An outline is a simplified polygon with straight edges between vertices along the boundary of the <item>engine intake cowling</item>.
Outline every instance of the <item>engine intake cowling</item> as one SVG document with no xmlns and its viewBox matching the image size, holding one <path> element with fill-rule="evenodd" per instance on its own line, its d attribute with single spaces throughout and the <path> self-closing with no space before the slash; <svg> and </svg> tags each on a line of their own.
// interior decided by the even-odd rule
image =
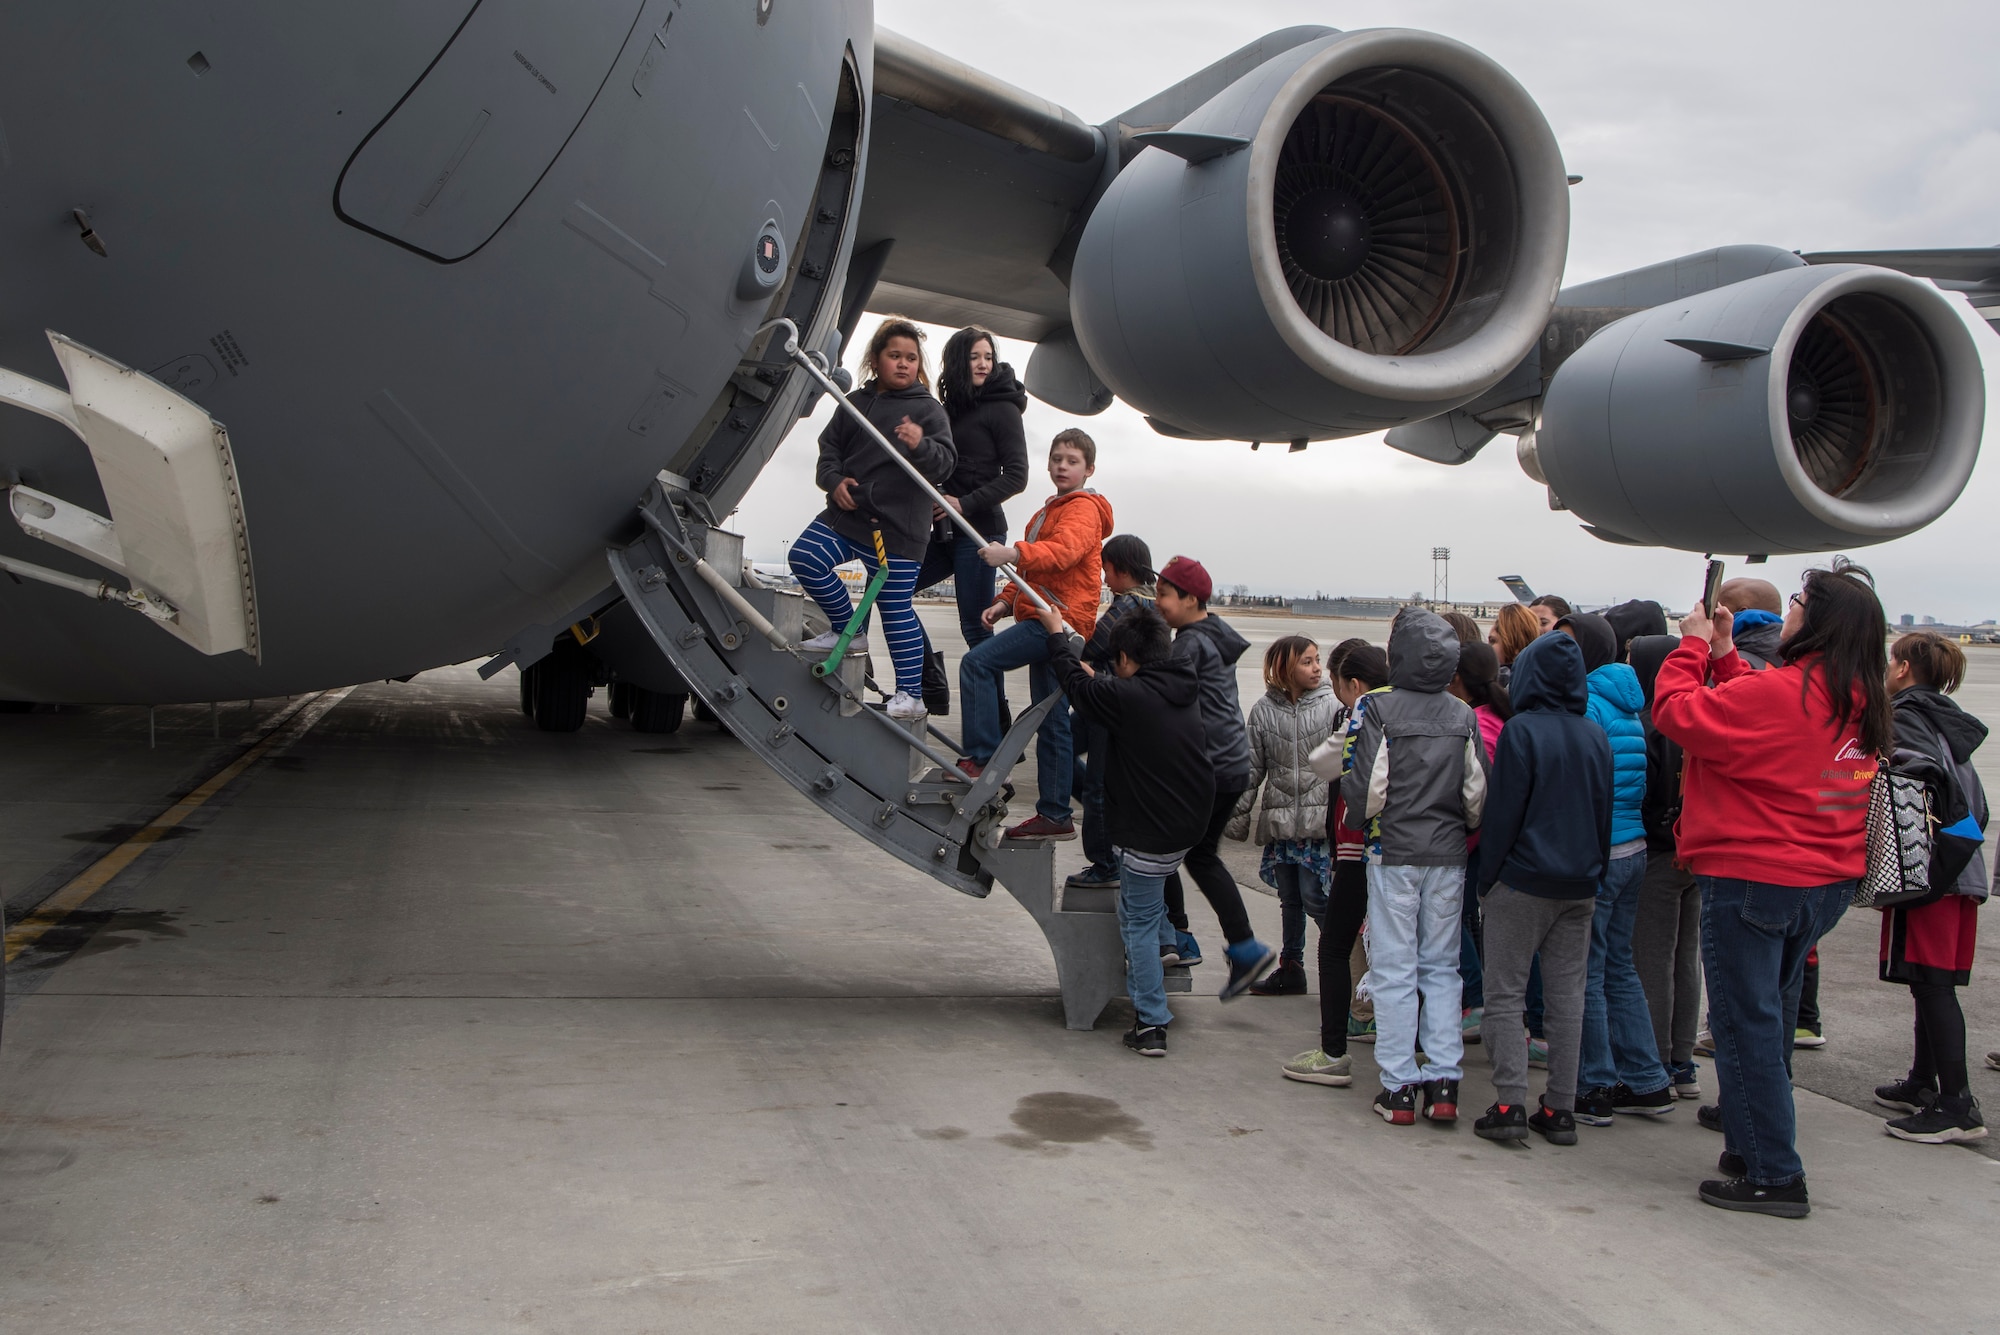
<svg viewBox="0 0 2000 1335">
<path fill-rule="evenodd" d="M 1536 459 L 1555 497 L 1607 539 L 1709 552 L 1802 553 L 1877 543 L 1912 533 L 1940 516 L 1962 492 L 1977 458 L 1984 417 L 1984 376 L 1970 332 L 1949 299 L 1921 280 L 1871 266 L 1845 265 L 1785 269 L 1639 312 L 1604 328 L 1567 359 L 1547 389 L 1535 445 Z"/>
<path fill-rule="evenodd" d="M 1086 226 L 1071 276 L 1071 311 L 1079 343 L 1104 383 L 1172 434 L 1238 439 L 1325 439 L 1417 421 L 1473 399 L 1517 365 L 1539 337 L 1559 283 L 1568 237 L 1567 185 L 1558 147 L 1539 109 L 1511 75 L 1474 49 L 1430 33 L 1385 29 L 1334 35 L 1287 51 L 1239 79 L 1134 158 L 1112 183 Z"/>
</svg>

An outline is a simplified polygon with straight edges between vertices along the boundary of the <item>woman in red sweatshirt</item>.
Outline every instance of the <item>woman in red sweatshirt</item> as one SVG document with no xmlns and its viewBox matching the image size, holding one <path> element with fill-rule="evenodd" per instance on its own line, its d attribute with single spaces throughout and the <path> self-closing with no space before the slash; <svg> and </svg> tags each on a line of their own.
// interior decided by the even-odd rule
<svg viewBox="0 0 2000 1335">
<path fill-rule="evenodd" d="M 1697 609 L 1681 622 L 1682 644 L 1663 663 L 1656 682 L 1655 726 L 1685 749 L 1683 807 L 1677 830 L 1679 857 L 1692 868 L 1701 891 L 1703 951 L 1726 1147 L 1720 1166 L 1728 1180 L 1703 1182 L 1699 1195 L 1712 1206 L 1799 1218 L 1809 1211 L 1802 1164 L 1794 1146 L 1795 1112 L 1788 1069 L 1795 1010 L 1807 953 L 1838 919 L 1866 865 L 1867 794 L 1892 728 L 1886 692 L 1886 623 L 1867 570 L 1838 559 L 1831 569 L 1809 571 L 1784 620 L 1780 667 L 1754 672 L 1734 650 L 1730 612 Z"/>
</svg>

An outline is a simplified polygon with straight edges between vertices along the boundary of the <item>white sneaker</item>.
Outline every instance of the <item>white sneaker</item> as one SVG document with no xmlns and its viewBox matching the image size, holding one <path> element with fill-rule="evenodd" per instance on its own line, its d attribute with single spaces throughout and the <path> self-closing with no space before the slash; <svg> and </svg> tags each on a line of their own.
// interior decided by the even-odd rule
<svg viewBox="0 0 2000 1335">
<path fill-rule="evenodd" d="M 927 718 L 928 712 L 921 698 L 899 690 L 887 701 L 885 709 L 890 718 L 900 721 L 913 721 Z"/>
<path fill-rule="evenodd" d="M 840 632 L 830 630 L 803 642 L 800 647 L 803 651 L 810 652 L 830 653 L 839 641 Z M 866 654 L 868 650 L 867 637 L 857 635 L 849 644 L 847 653 Z"/>
</svg>

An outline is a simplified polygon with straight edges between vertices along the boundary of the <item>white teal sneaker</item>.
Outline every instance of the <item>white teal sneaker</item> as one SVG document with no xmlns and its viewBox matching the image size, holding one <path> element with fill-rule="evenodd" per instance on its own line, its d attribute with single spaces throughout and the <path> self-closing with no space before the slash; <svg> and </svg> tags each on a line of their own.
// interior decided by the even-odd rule
<svg viewBox="0 0 2000 1335">
<path fill-rule="evenodd" d="M 802 642 L 801 650 L 807 652 L 830 653 L 838 642 L 841 632 L 830 630 Z M 847 653 L 864 655 L 869 651 L 866 636 L 858 635 L 849 644 Z"/>
<path fill-rule="evenodd" d="M 1300 1054 L 1281 1066 L 1281 1072 L 1286 1078 L 1308 1083 L 1339 1087 L 1351 1085 L 1351 1061 L 1348 1054 L 1330 1058 L 1322 1049 L 1316 1048 Z"/>
<path fill-rule="evenodd" d="M 1534 1068 L 1547 1069 L 1549 1053 L 1548 1046 L 1545 1040 L 1531 1037 L 1528 1040 L 1528 1065 Z"/>
<path fill-rule="evenodd" d="M 902 691 L 898 691 L 886 702 L 885 711 L 891 719 L 902 721 L 915 721 L 927 718 L 928 711 L 921 698 Z"/>
</svg>

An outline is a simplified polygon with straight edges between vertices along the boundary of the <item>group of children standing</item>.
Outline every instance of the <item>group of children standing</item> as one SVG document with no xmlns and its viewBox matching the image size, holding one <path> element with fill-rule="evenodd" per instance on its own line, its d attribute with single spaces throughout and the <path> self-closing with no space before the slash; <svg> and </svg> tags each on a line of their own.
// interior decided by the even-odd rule
<svg viewBox="0 0 2000 1335">
<path fill-rule="evenodd" d="M 1006 838 L 1073 840 L 1072 796 L 1082 796 L 1085 867 L 1070 884 L 1115 887 L 1135 1020 L 1123 1041 L 1142 1056 L 1167 1055 L 1166 967 L 1202 962 L 1184 906 L 1183 868 L 1213 908 L 1228 945 L 1223 997 L 1305 993 L 1306 919 L 1319 923 L 1320 1045 L 1282 1064 L 1285 1078 L 1338 1087 L 1352 1083 L 1349 1042 L 1373 1041 L 1381 1080 L 1373 1109 L 1391 1125 L 1456 1122 L 1466 1041 L 1487 1041 L 1497 1099 L 1474 1124 L 1483 1138 L 1575 1144 L 1578 1124 L 1609 1126 L 1617 1114 L 1658 1116 L 1701 1094 L 1690 1048 L 1699 992 L 1694 935 L 1703 903 L 1676 832 L 1684 783 L 1679 741 L 1702 733 L 1678 714 L 1669 738 L 1652 723 L 1655 689 L 1709 624 L 1668 637 L 1658 604 L 1631 604 L 1596 617 L 1547 596 L 1502 618 L 1486 640 L 1469 618 L 1407 607 L 1393 621 L 1386 650 L 1352 639 L 1328 652 L 1301 635 L 1280 637 L 1263 658 L 1265 693 L 1244 718 L 1235 669 L 1249 642 L 1209 607 L 1214 585 L 1200 562 L 1178 555 L 1156 572 L 1146 543 L 1114 530 L 1111 504 L 1090 488 L 1097 452 L 1088 434 L 1069 428 L 1052 440 L 1047 471 L 1056 491 L 1011 544 L 997 528 L 975 554 L 988 571 L 1010 565 L 1041 601 L 1008 584 L 976 617 L 987 633 L 960 660 L 966 776 L 978 778 L 1006 733 L 1003 674 L 1025 665 L 1036 704 L 1060 692 L 1039 725 L 1037 810 Z M 836 628 L 853 614 L 832 566 L 848 559 L 890 566 L 879 604 L 898 681 L 889 714 L 921 720 L 926 647 L 910 604 L 927 495 L 838 417 L 822 436 L 820 477 L 831 504 L 793 549 L 792 567 Z M 1918 1059 L 1908 1080 L 1876 1091 L 1881 1102 L 1916 1113 L 1890 1130 L 1911 1139 L 1961 1139 L 1985 1134 L 1963 1079 L 1963 1023 L 1954 998 L 1970 967 L 1972 889 L 1956 904 L 1885 919 L 1884 977 L 1910 984 L 1919 1004 Z M 949 428 L 925 390 L 918 330 L 890 319 L 870 343 L 856 402 L 934 483 L 958 468 Z M 1942 699 L 1963 674 L 1923 661 L 1899 684 L 1959 770 L 1979 740 Z M 1218 844 L 1225 836 L 1261 844 L 1260 875 L 1281 900 L 1281 949 L 1259 942 Z M 1755 1182 L 1732 1141 L 1712 1204 L 1803 1214 L 1804 1186 Z M 1726 585 L 1718 641 L 1740 609 L 1740 634 L 1714 671 L 1717 680 L 1770 666 L 1754 636 L 1782 621 L 1769 608 L 1730 609 Z M 1804 593 L 1784 620 L 1789 659 L 1807 656 L 1827 632 L 1795 629 Z M 1880 608 L 1869 591 L 1852 639 L 1880 641 Z M 1634 954 L 1643 904 L 1648 910 L 1648 983 Z M 1743 1110 L 1702 1108 L 1702 1123 L 1726 1129 Z M 1546 1088 L 1529 1107 L 1528 1066 L 1547 1066 Z M 1787 974 L 1782 1010 L 1796 1024 L 1800 985 Z M 1365 923 L 1367 988 L 1353 987 Z M 1753 602 L 1776 604 L 1776 590 L 1758 580 L 1755 584 Z M 1349 1012 L 1365 989 L 1373 1017 Z M 1984 796 L 1964 803 L 1984 825 Z"/>
</svg>

